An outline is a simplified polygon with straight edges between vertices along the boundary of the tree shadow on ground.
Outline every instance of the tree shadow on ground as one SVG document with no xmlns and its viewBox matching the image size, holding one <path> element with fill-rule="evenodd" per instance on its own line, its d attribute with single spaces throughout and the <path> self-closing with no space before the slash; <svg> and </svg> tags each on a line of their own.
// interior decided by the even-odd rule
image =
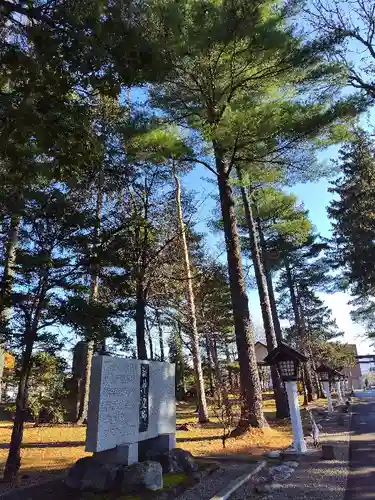
<svg viewBox="0 0 375 500">
<path fill-rule="evenodd" d="M 23 443 L 21 447 L 22 448 L 52 448 L 75 447 L 85 446 L 85 441 L 69 441 L 65 442 L 53 442 L 39 443 L 41 442 L 35 443 Z M 0 449 L 7 449 L 9 448 L 9 444 L 4 443 L 0 443 Z"/>
</svg>

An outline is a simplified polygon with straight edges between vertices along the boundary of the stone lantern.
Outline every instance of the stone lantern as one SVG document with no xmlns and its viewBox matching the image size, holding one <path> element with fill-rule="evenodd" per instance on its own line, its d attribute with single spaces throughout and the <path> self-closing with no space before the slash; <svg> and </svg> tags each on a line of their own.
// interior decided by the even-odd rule
<svg viewBox="0 0 375 500">
<path fill-rule="evenodd" d="M 325 391 L 328 403 L 328 413 L 333 413 L 333 406 L 331 394 L 330 384 L 334 379 L 334 372 L 336 371 L 324 364 L 322 364 L 315 370 L 318 374 L 320 380 L 323 384 L 324 390 Z"/>
<path fill-rule="evenodd" d="M 334 370 L 333 375 L 333 382 L 335 382 L 336 386 L 336 392 L 339 404 L 344 404 L 344 400 L 342 390 L 342 381 L 344 380 L 345 376 L 337 370 Z"/>
<path fill-rule="evenodd" d="M 306 362 L 307 358 L 302 354 L 284 343 L 281 343 L 264 358 L 264 363 L 271 366 L 276 365 L 281 378 L 284 381 L 288 399 L 293 435 L 294 439 L 293 444 L 294 448 L 297 453 L 305 453 L 307 450 L 303 432 L 303 428 L 299 406 L 297 385 L 297 381 L 302 379 L 302 363 Z"/>
</svg>

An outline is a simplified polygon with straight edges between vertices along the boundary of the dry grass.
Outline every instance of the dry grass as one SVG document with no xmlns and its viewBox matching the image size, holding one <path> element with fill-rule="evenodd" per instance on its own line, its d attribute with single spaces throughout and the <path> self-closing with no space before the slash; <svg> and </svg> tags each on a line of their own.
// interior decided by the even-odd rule
<svg viewBox="0 0 375 500">
<path fill-rule="evenodd" d="M 274 400 L 264 400 L 264 408 L 265 414 L 270 424 L 270 428 L 264 429 L 253 429 L 238 437 L 228 439 L 225 450 L 223 450 L 221 437 L 222 431 L 218 419 L 211 415 L 209 424 L 197 424 L 197 416 L 192 405 L 188 403 L 181 403 L 178 408 L 177 415 L 177 424 L 187 423 L 190 431 L 178 431 L 177 436 L 178 446 L 182 447 L 197 456 L 208 455 L 212 456 L 225 453 L 229 455 L 234 454 L 247 454 L 258 456 L 272 449 L 276 449 L 285 448 L 291 444 L 292 438 L 290 424 L 286 422 L 275 422 L 274 419 L 276 409 Z"/>
<path fill-rule="evenodd" d="M 31 424 L 27 424 L 24 433 L 22 456 L 22 472 L 29 474 L 38 471 L 52 470 L 54 471 L 64 469 L 83 456 L 88 455 L 84 450 L 85 428 L 80 426 L 72 426 L 66 425 L 49 427 L 45 426 L 39 427 L 35 427 Z M 8 422 L 1 425 L 0 430 L 0 467 L 3 468 L 7 455 L 7 448 L 10 440 L 12 424 Z"/>
<path fill-rule="evenodd" d="M 25 428 L 22 453 L 22 474 L 29 476 L 25 481 L 34 481 L 38 478 L 67 468 L 78 459 L 88 454 L 84 450 L 85 428 L 72 425 L 34 427 L 28 423 Z M 275 403 L 271 398 L 263 402 L 265 413 L 270 423 L 270 428 L 262 430 L 254 429 L 237 438 L 232 438 L 227 441 L 226 454 L 250 454 L 256 456 L 267 450 L 284 448 L 290 445 L 292 439 L 290 425 L 286 422 L 281 423 L 274 421 Z M 223 453 L 220 423 L 212 416 L 210 423 L 203 425 L 196 424 L 197 418 L 193 404 L 183 403 L 178 406 L 177 423 L 189 423 L 189 431 L 177 431 L 177 442 L 178 446 L 188 450 L 195 455 L 214 455 Z M 0 469 L 2 469 L 6 460 L 12 425 L 11 422 L 0 422 Z M 317 402 L 319 406 L 324 405 L 325 400 Z"/>
</svg>

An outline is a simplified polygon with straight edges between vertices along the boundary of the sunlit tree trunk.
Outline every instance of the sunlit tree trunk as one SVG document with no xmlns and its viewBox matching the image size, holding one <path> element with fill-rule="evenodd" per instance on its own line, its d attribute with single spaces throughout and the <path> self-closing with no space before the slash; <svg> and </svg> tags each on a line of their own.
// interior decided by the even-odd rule
<svg viewBox="0 0 375 500">
<path fill-rule="evenodd" d="M 208 411 L 205 392 L 204 381 L 199 341 L 199 335 L 197 325 L 195 303 L 195 299 L 193 287 L 190 260 L 186 236 L 186 231 L 183 217 L 181 199 L 181 184 L 175 169 L 173 173 L 176 187 L 176 195 L 177 215 L 179 227 L 181 235 L 181 241 L 184 258 L 187 290 L 187 296 L 189 309 L 190 323 L 190 334 L 192 346 L 193 360 L 196 381 L 199 422 L 203 423 L 208 421 Z"/>
<path fill-rule="evenodd" d="M 97 302 L 99 297 L 99 279 L 100 267 L 97 261 L 98 257 L 98 252 L 97 248 L 99 244 L 100 236 L 102 212 L 103 200 L 103 193 L 101 181 L 97 190 L 96 205 L 96 212 L 94 232 L 94 248 L 92 253 L 92 257 L 94 261 L 91 270 L 90 296 L 89 300 L 93 304 Z M 83 373 L 83 378 L 81 386 L 80 405 L 78 413 L 77 424 L 81 425 L 86 421 L 89 401 L 90 381 L 91 373 L 92 357 L 94 353 L 95 345 L 95 336 L 96 332 L 88 332 L 87 340 L 87 347 Z M 105 342 L 102 346 L 105 347 Z"/>
<path fill-rule="evenodd" d="M 303 345 L 304 339 L 304 333 L 298 300 L 296 292 L 295 285 L 292 273 L 289 262 L 285 257 L 284 262 L 286 273 L 287 280 L 295 322 L 296 329 L 298 333 L 298 343 L 302 352 L 306 352 Z M 313 400 L 313 388 L 311 375 L 311 371 L 309 363 L 305 363 L 303 368 L 304 376 L 304 382 L 307 392 L 307 396 L 305 391 L 304 395 L 305 399 L 304 403 L 305 405 L 309 402 Z"/>
<path fill-rule="evenodd" d="M 268 352 L 270 352 L 278 346 L 273 323 L 271 307 L 268 294 L 268 288 L 263 263 L 261 248 L 259 243 L 257 230 L 253 214 L 251 202 L 245 187 L 241 186 L 240 188 L 244 211 L 249 234 L 249 238 L 252 258 L 259 296 L 266 339 Z M 276 414 L 277 418 L 285 418 L 289 416 L 289 411 L 288 404 L 283 384 L 278 372 L 276 366 L 271 366 L 271 374 L 276 406 Z M 240 181 L 242 182 L 242 175 L 241 170 L 237 167 L 237 173 Z"/>
<path fill-rule="evenodd" d="M 163 330 L 162 327 L 160 312 L 157 308 L 155 312 L 158 326 L 159 340 L 160 359 L 163 363 L 165 361 L 164 346 Z"/>
<path fill-rule="evenodd" d="M 261 222 L 259 217 L 256 218 L 259 239 L 262 251 L 262 255 L 264 270 L 266 278 L 269 300 L 272 313 L 272 317 L 276 338 L 278 343 L 283 341 L 282 334 L 280 322 L 278 313 L 272 278 L 272 274 L 270 266 L 268 260 L 267 251 L 267 247 L 265 239 Z"/>
<path fill-rule="evenodd" d="M 185 364 L 183 354 L 183 345 L 182 338 L 181 325 L 179 321 L 177 321 L 176 330 L 175 340 L 176 346 L 176 358 L 177 356 L 176 365 L 176 382 L 178 398 L 180 400 L 184 400 L 186 397 L 186 392 L 185 369 Z"/>
<path fill-rule="evenodd" d="M 259 427 L 267 426 L 262 407 L 262 394 L 255 352 L 253 329 L 250 316 L 242 263 L 241 251 L 235 212 L 235 204 L 229 177 L 229 167 L 218 144 L 214 140 L 213 145 L 215 157 L 218 184 L 226 245 L 228 267 L 236 340 L 240 371 L 241 411 L 240 428 L 246 428 L 250 426 Z"/>
<path fill-rule="evenodd" d="M 213 371 L 213 362 L 211 344 L 211 339 L 209 334 L 205 334 L 205 344 L 207 361 L 207 365 L 208 375 L 210 387 L 210 395 L 214 397 L 215 391 L 215 387 Z"/>
<path fill-rule="evenodd" d="M 309 356 L 311 355 L 309 334 L 307 329 L 303 310 L 301 302 L 299 297 L 297 296 L 300 312 L 301 328 L 301 332 L 303 340 L 303 346 L 302 350 L 308 359 L 304 366 L 304 368 L 306 375 L 306 385 L 308 397 L 309 402 L 317 398 L 317 393 L 314 389 L 313 377 L 312 358 Z"/>
</svg>

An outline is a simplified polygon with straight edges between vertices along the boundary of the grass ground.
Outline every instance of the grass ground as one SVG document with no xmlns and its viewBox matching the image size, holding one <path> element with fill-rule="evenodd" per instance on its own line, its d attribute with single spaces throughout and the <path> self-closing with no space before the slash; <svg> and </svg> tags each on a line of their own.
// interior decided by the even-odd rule
<svg viewBox="0 0 375 500">
<path fill-rule="evenodd" d="M 265 430 L 253 429 L 241 437 L 228 439 L 226 450 L 223 451 L 221 437 L 222 432 L 218 420 L 212 416 L 208 424 L 198 425 L 194 405 L 190 403 L 183 403 L 178 406 L 177 413 L 177 424 L 188 423 L 189 431 L 177 431 L 177 446 L 181 447 L 198 456 L 203 455 L 227 454 L 250 454 L 256 456 L 267 450 L 284 448 L 290 445 L 292 439 L 290 426 L 288 422 L 278 422 L 274 420 L 275 406 L 273 399 L 268 399 L 263 402 L 265 414 L 270 424 L 270 428 Z M 40 477 L 44 479 L 50 474 L 67 468 L 78 459 L 89 454 L 84 452 L 85 427 L 70 425 L 33 427 L 33 424 L 26 424 L 22 453 L 22 472 L 24 476 L 22 482 L 33 481 Z M 11 434 L 12 422 L 0 422 L 0 470 L 4 466 Z M 324 404 L 324 400 L 320 400 L 319 404 Z"/>
</svg>

